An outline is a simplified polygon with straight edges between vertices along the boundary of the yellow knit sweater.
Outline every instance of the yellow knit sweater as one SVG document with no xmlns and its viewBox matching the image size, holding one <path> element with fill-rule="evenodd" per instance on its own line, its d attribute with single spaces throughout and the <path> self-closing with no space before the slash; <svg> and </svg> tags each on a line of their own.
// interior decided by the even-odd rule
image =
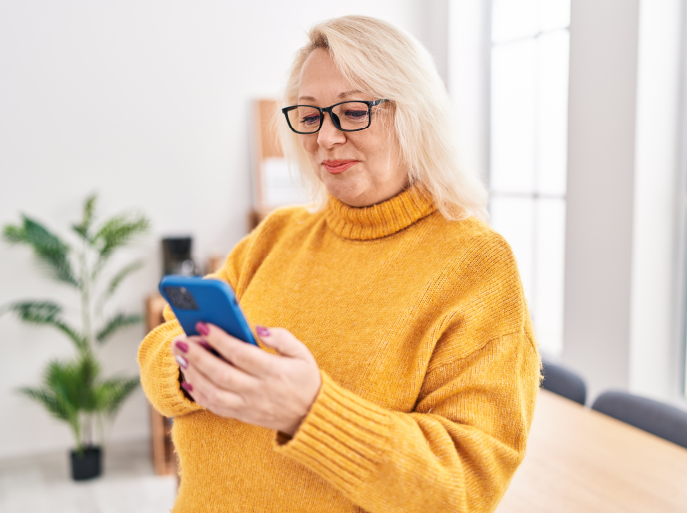
<svg viewBox="0 0 687 513">
<path fill-rule="evenodd" d="M 352 208 L 332 198 L 325 210 L 313 214 L 301 207 L 277 210 L 236 246 L 216 276 L 233 286 L 250 324 L 288 329 L 313 352 L 322 374 L 322 387 L 311 410 L 291 440 L 272 431 L 215 415 L 185 398 L 178 384 L 179 371 L 170 351 L 170 340 L 182 331 L 167 309 L 168 322 L 151 332 L 139 348 L 142 387 L 156 409 L 174 419 L 173 437 L 181 464 L 181 485 L 173 512 L 482 512 L 494 510 L 523 457 L 539 381 L 539 361 L 516 264 L 507 242 L 476 219 L 447 222 L 426 197 L 413 188 L 383 203 L 365 208 Z"/>
</svg>

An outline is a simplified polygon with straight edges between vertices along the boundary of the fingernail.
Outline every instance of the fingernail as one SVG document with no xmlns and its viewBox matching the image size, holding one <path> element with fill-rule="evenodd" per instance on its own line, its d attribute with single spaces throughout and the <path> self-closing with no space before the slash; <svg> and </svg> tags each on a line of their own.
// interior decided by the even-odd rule
<svg viewBox="0 0 687 513">
<path fill-rule="evenodd" d="M 186 382 L 182 382 L 181 385 L 183 388 L 189 392 L 191 392 L 193 391 L 193 387 L 190 383 Z"/>
<path fill-rule="evenodd" d="M 197 343 L 206 349 L 210 350 L 213 349 L 212 346 L 206 341 L 202 340 Z"/>
<path fill-rule="evenodd" d="M 209 334 L 209 328 L 206 324 L 202 322 L 198 322 L 196 325 L 197 330 L 201 335 L 206 336 Z"/>
<path fill-rule="evenodd" d="M 176 347 L 183 352 L 186 353 L 188 352 L 188 344 L 182 341 L 177 341 L 176 343 Z"/>
<path fill-rule="evenodd" d="M 256 326 L 256 330 L 257 334 L 261 337 L 266 336 L 270 336 L 270 332 L 269 329 L 262 326 Z"/>
<path fill-rule="evenodd" d="M 188 367 L 188 363 L 186 359 L 180 355 L 176 355 L 175 359 L 179 366 L 185 369 Z"/>
</svg>

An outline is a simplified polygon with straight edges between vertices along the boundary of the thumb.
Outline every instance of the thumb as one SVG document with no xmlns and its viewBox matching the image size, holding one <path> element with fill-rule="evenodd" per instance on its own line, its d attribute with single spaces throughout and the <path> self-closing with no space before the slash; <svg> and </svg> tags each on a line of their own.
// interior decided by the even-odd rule
<svg viewBox="0 0 687 513">
<path fill-rule="evenodd" d="M 297 339 L 294 335 L 284 328 L 267 328 L 260 326 L 256 326 L 256 331 L 261 341 L 264 345 L 277 351 L 280 355 L 289 357 L 305 359 L 312 356 L 304 344 Z"/>
</svg>

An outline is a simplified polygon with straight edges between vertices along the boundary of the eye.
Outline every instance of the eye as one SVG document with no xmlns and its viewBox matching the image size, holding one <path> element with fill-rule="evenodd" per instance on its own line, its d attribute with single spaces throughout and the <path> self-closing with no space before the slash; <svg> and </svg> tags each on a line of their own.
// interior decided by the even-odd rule
<svg viewBox="0 0 687 513">
<path fill-rule="evenodd" d="M 349 109 L 344 112 L 344 115 L 352 120 L 358 120 L 363 119 L 367 117 L 368 113 L 367 109 L 363 110 L 355 110 Z"/>
<path fill-rule="evenodd" d="M 308 116 L 304 116 L 301 120 L 301 123 L 310 126 L 315 124 L 319 124 L 320 119 L 320 115 L 306 115 Z"/>
</svg>

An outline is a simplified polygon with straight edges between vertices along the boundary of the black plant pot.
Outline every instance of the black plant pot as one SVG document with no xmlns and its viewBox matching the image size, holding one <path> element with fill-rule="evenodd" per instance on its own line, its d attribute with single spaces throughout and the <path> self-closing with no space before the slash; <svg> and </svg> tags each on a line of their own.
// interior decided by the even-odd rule
<svg viewBox="0 0 687 513">
<path fill-rule="evenodd" d="M 77 481 L 92 479 L 101 475 L 101 463 L 102 457 L 101 448 L 96 446 L 86 446 L 81 454 L 74 450 L 70 452 L 71 459 L 71 464 L 72 478 Z"/>
</svg>

